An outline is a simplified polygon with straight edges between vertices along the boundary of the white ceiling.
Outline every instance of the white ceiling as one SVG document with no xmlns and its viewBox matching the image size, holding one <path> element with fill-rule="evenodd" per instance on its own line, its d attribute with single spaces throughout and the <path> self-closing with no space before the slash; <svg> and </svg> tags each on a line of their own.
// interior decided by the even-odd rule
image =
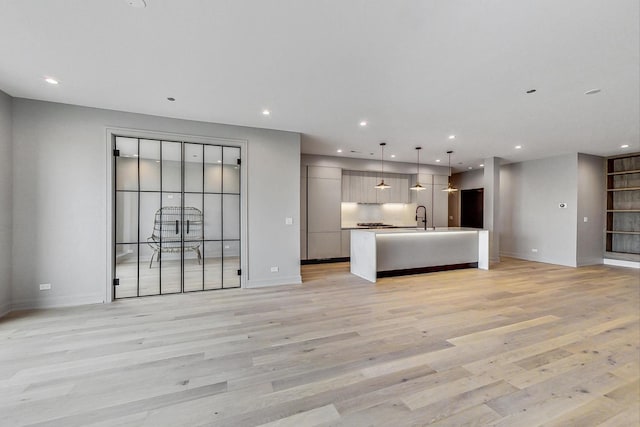
<svg viewBox="0 0 640 427">
<path fill-rule="evenodd" d="M 131 8 L 125 0 L 0 0 L 0 88 L 13 96 L 181 118 L 302 132 L 304 153 L 366 157 L 379 156 L 379 141 L 388 141 L 386 155 L 396 154 L 395 160 L 415 162 L 415 145 L 422 145 L 421 161 L 434 165 L 436 157 L 446 162 L 445 150 L 454 149 L 452 163 L 459 169 L 478 166 L 483 158 L 496 156 L 512 162 L 576 152 L 607 156 L 640 150 L 640 13 L 638 0 L 411 0 L 399 1 L 377 0 L 146 0 L 147 8 Z M 61 80 L 57 87 L 43 82 L 46 75 Z M 584 95 L 586 90 L 601 88 L 599 95 Z M 269 118 L 261 114 L 265 107 L 271 111 Z M 368 127 L 359 127 L 360 120 L 368 120 Z M 527 89 L 538 89 L 535 94 L 524 94 Z"/>
</svg>

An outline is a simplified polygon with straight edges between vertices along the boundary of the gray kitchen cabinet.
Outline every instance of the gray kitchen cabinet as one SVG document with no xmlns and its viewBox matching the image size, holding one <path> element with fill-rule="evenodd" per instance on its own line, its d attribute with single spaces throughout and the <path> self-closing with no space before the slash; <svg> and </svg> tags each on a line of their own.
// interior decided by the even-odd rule
<svg viewBox="0 0 640 427">
<path fill-rule="evenodd" d="M 301 169 L 301 174 L 300 187 L 301 189 L 300 206 L 301 219 L 300 224 L 300 254 L 301 260 L 307 260 L 307 229 L 306 225 L 307 221 L 307 169 L 304 165 Z"/>
<path fill-rule="evenodd" d="M 341 212 L 340 208 L 341 198 L 341 187 L 340 180 L 309 177 L 307 186 L 308 196 L 307 212 L 308 218 L 308 232 L 334 232 L 341 230 Z"/>
<path fill-rule="evenodd" d="M 341 187 L 341 201 L 344 202 L 351 202 L 351 191 L 350 187 L 351 181 L 351 175 L 347 174 L 343 174 L 342 176 Z"/>
<path fill-rule="evenodd" d="M 456 197 L 454 193 L 449 193 L 441 190 L 447 187 L 448 182 L 447 180 L 447 176 L 436 176 L 434 178 L 434 202 L 434 223 L 436 227 L 448 227 L 448 211 L 449 197 Z"/>
<path fill-rule="evenodd" d="M 360 189 L 361 187 L 359 201 L 366 203 L 378 203 L 377 200 L 378 195 L 377 194 L 378 190 L 374 187 L 379 183 L 379 179 L 376 173 L 362 172 L 363 179 L 361 181 Z"/>
<path fill-rule="evenodd" d="M 410 203 L 409 188 L 409 175 L 395 174 L 384 174 L 385 183 L 389 184 L 391 188 L 382 190 L 374 188 L 381 182 L 381 174 L 373 172 L 343 171 L 342 198 L 342 202 L 373 203 Z"/>
<path fill-rule="evenodd" d="M 444 227 L 448 226 L 448 201 L 449 193 L 442 191 L 447 186 L 448 180 L 448 176 L 420 174 L 419 179 L 420 184 L 425 187 L 425 190 L 419 191 L 411 191 L 410 199 L 411 203 L 418 205 L 424 205 L 427 209 L 427 215 L 428 227 Z M 415 184 L 415 175 L 413 175 L 410 182 L 410 186 Z"/>
<path fill-rule="evenodd" d="M 350 240 L 351 230 L 342 230 L 341 235 L 341 257 L 350 257 Z"/>
<path fill-rule="evenodd" d="M 341 231 L 335 232 L 308 232 L 308 259 L 317 259 L 336 258 L 340 257 L 341 251 Z"/>
<path fill-rule="evenodd" d="M 308 166 L 306 170 L 307 174 L 306 183 L 306 246 L 307 250 L 306 259 L 333 258 L 340 257 L 341 249 L 341 211 L 342 189 L 342 171 L 338 168 L 314 166 Z"/>
</svg>

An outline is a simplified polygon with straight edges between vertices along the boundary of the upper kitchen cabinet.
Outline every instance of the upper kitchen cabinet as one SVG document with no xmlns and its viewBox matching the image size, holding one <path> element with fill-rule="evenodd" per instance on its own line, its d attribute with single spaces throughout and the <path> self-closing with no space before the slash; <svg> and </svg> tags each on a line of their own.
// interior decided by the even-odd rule
<svg viewBox="0 0 640 427">
<path fill-rule="evenodd" d="M 389 184 L 390 188 L 383 190 L 376 189 L 375 187 L 380 181 L 380 174 L 372 172 L 348 171 L 343 171 L 342 180 L 342 202 L 372 203 L 410 203 L 409 190 L 409 175 L 397 174 L 384 174 L 385 183 Z"/>
</svg>

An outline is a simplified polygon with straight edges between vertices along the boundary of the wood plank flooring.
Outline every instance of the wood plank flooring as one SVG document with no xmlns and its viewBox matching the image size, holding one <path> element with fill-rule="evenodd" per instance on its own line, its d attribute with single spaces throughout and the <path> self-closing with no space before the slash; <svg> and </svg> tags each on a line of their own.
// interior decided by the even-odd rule
<svg viewBox="0 0 640 427">
<path fill-rule="evenodd" d="M 0 320 L 0 426 L 54 426 L 468 426 L 640 426 L 640 274 L 637 270 L 603 265 L 578 269 L 507 259 L 487 271 L 471 269 L 383 279 L 374 284 L 349 274 L 347 263 L 312 265 L 302 267 L 304 284 L 249 290 L 240 289 L 124 300 L 109 304 L 13 313 Z"/>
</svg>

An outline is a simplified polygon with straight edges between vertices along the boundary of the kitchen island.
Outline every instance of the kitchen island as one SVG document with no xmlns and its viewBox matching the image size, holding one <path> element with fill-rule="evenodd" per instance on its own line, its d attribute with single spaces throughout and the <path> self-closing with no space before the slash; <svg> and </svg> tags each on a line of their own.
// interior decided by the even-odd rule
<svg viewBox="0 0 640 427">
<path fill-rule="evenodd" d="M 478 268 L 487 270 L 489 266 L 489 238 L 487 230 L 478 229 L 446 227 L 426 230 L 420 229 L 378 229 L 352 230 L 350 252 L 351 273 L 373 282 L 379 277 L 464 268 Z"/>
</svg>

